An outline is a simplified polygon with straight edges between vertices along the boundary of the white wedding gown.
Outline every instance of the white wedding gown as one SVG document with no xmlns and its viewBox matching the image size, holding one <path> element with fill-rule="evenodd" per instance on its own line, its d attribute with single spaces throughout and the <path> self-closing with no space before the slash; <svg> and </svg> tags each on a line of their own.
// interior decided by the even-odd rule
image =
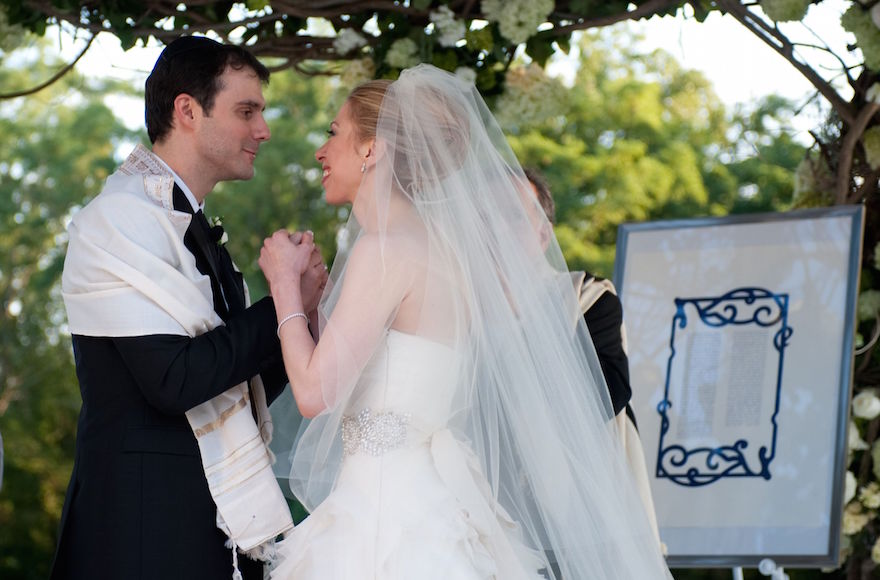
<svg viewBox="0 0 880 580">
<path fill-rule="evenodd" d="M 391 329 L 359 380 L 356 408 L 348 409 L 341 429 L 346 453 L 335 488 L 325 500 L 277 546 L 277 559 L 270 572 L 272 580 L 482 580 L 486 579 L 529 580 L 544 578 L 537 570 L 543 567 L 542 560 L 518 540 L 518 527 L 489 495 L 489 487 L 468 447 L 446 428 L 460 366 L 456 353 L 442 344 Z"/>
</svg>

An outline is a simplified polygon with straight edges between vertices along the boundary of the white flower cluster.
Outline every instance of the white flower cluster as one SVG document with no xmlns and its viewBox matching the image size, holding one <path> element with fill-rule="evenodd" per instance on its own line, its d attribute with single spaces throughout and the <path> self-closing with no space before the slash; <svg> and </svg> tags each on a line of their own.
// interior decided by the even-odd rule
<svg viewBox="0 0 880 580">
<path fill-rule="evenodd" d="M 862 52 L 867 68 L 874 70 L 880 70 L 880 30 L 875 24 L 870 13 L 865 11 L 859 3 L 853 3 L 850 7 L 841 17 L 841 27 L 855 35 L 858 47 Z"/>
<path fill-rule="evenodd" d="M 223 223 L 222 220 L 222 216 L 209 216 L 209 222 L 212 227 L 222 227 Z M 227 243 L 229 238 L 227 233 L 224 229 L 220 238 L 217 242 L 219 245 L 223 245 Z"/>
<path fill-rule="evenodd" d="M 874 320 L 880 313 L 880 291 L 872 289 L 863 291 L 859 294 L 857 302 L 857 316 L 859 321 Z"/>
<path fill-rule="evenodd" d="M 872 447 L 871 451 L 871 455 L 873 467 L 872 470 L 873 474 L 876 479 L 880 480 L 880 442 L 875 442 Z"/>
<path fill-rule="evenodd" d="M 454 74 L 460 79 L 469 84 L 475 84 L 477 77 L 477 73 L 471 67 L 457 67 Z M 880 248 L 880 245 L 877 246 Z"/>
<path fill-rule="evenodd" d="M 438 41 L 441 46 L 448 47 L 452 47 L 460 40 L 464 38 L 466 30 L 466 24 L 462 21 L 456 20 L 454 12 L 447 5 L 442 5 L 436 10 L 430 12 L 429 16 L 438 34 Z"/>
<path fill-rule="evenodd" d="M 402 69 L 417 65 L 420 61 L 418 54 L 419 50 L 415 41 L 409 38 L 401 38 L 394 41 L 386 54 L 385 59 L 386 63 L 390 66 Z"/>
<path fill-rule="evenodd" d="M 863 512 L 861 504 L 857 502 L 853 502 L 846 506 L 843 516 L 842 532 L 846 535 L 854 535 L 860 532 L 874 516 L 874 511 Z"/>
<path fill-rule="evenodd" d="M 859 494 L 859 499 L 864 507 L 871 509 L 877 509 L 880 505 L 880 485 L 876 482 L 872 482 L 862 488 Z"/>
<path fill-rule="evenodd" d="M 333 46 L 337 54 L 344 55 L 367 44 L 366 38 L 352 28 L 343 28 L 337 35 L 333 42 Z"/>
<path fill-rule="evenodd" d="M 849 422 L 848 437 L 848 449 L 852 451 L 860 451 L 869 449 L 869 445 L 862 438 L 856 424 L 852 421 Z"/>
<path fill-rule="evenodd" d="M 496 117 L 500 125 L 505 128 L 530 126 L 541 122 L 552 116 L 560 113 L 564 108 L 564 99 L 566 92 L 558 80 L 548 77 L 540 66 L 534 62 L 527 66 L 510 68 L 506 75 L 505 88 L 496 105 Z"/>
<path fill-rule="evenodd" d="M 341 85 L 350 90 L 360 84 L 373 78 L 375 74 L 375 64 L 371 58 L 367 57 L 359 59 L 353 59 L 346 62 L 339 76 Z"/>
<path fill-rule="evenodd" d="M 852 412 L 855 417 L 871 420 L 880 415 L 880 398 L 878 398 L 876 389 L 864 389 L 852 398 Z"/>
<path fill-rule="evenodd" d="M 848 504 L 854 497 L 856 492 L 857 482 L 855 475 L 851 471 L 847 470 L 845 477 L 844 504 Z"/>
<path fill-rule="evenodd" d="M 811 3 L 811 0 L 761 0 L 760 5 L 765 14 L 771 19 L 777 22 L 792 21 L 799 21 L 804 18 Z"/>
<path fill-rule="evenodd" d="M 540 25 L 545 22 L 555 6 L 554 0 L 482 0 L 481 7 L 487 20 L 498 23 L 500 32 L 504 37 L 517 44 L 523 43 L 535 33 Z"/>
</svg>

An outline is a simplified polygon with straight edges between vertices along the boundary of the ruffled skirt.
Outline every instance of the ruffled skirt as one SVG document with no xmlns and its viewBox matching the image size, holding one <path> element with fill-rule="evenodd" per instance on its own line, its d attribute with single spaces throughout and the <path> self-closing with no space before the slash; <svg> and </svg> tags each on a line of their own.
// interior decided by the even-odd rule
<svg viewBox="0 0 880 580">
<path fill-rule="evenodd" d="M 430 441 L 420 446 L 393 450 L 378 456 L 360 453 L 347 457 L 334 490 L 314 512 L 277 545 L 277 558 L 270 570 L 271 580 L 490 580 L 534 580 L 545 577 L 537 571 L 546 565 L 537 552 L 530 550 L 518 540 L 518 528 L 488 495 L 488 488 L 467 449 L 444 431 L 433 435 Z"/>
</svg>

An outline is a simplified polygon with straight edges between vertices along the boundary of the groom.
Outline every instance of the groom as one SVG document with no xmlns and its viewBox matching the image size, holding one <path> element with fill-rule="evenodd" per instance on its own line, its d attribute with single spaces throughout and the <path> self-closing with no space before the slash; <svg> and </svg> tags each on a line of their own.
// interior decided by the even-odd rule
<svg viewBox="0 0 880 580">
<path fill-rule="evenodd" d="M 205 199 L 219 181 L 252 178 L 257 150 L 271 135 L 262 114 L 265 104 L 262 89 L 270 72 L 245 49 L 193 36 L 180 38 L 165 47 L 146 83 L 146 122 L 152 150 L 139 146 L 107 181 L 102 192 L 72 219 L 62 284 L 83 403 L 78 424 L 75 462 L 63 511 L 52 579 L 156 578 L 190 580 L 229 578 L 239 569 L 245 579 L 263 579 L 261 557 L 271 551 L 274 538 L 292 526 L 287 505 L 273 476 L 267 446 L 272 427 L 266 406 L 286 385 L 271 297 L 247 307 L 247 291 L 221 240 L 222 230 L 210 226 L 203 213 Z M 307 308 L 314 308 L 327 275 L 318 254 L 302 282 L 308 293 Z"/>
</svg>

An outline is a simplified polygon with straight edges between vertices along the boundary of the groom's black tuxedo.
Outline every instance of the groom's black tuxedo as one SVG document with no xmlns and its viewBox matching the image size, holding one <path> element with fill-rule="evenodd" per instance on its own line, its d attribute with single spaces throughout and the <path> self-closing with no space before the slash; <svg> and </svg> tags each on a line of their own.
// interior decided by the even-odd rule
<svg viewBox="0 0 880 580">
<path fill-rule="evenodd" d="M 193 338 L 175 335 L 151 335 L 120 338 L 73 335 L 73 350 L 83 403 L 78 424 L 75 463 L 62 514 L 59 540 L 51 579 L 113 579 L 214 580 L 232 577 L 232 551 L 224 546 L 226 537 L 216 526 L 216 513 L 200 460 L 198 446 L 184 412 L 260 372 L 270 401 L 277 397 L 286 382 L 277 338 L 274 305 L 269 297 L 245 310 L 239 274 L 224 270 L 222 259 L 214 255 L 213 241 L 194 216 L 183 241 L 195 256 L 197 269 L 211 277 L 215 308 L 227 324 Z M 246 579 L 262 580 L 262 565 L 239 556 L 239 566 Z M 175 184 L 175 209 L 191 212 L 191 206 Z"/>
</svg>

